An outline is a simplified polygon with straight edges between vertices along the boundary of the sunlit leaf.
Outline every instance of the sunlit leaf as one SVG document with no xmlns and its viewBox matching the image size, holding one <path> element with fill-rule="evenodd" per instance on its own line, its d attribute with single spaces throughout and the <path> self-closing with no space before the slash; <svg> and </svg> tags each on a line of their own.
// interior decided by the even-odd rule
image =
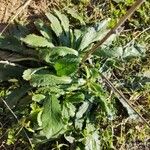
<svg viewBox="0 0 150 150">
<path fill-rule="evenodd" d="M 41 114 L 42 128 L 42 134 L 46 136 L 49 139 L 55 137 L 56 137 L 61 133 L 62 133 L 64 126 L 62 119 L 61 110 L 61 109 L 58 99 L 54 96 L 56 95 L 49 96 L 51 95 L 48 95 L 45 100 L 43 108 L 43 113 Z"/>
<path fill-rule="evenodd" d="M 69 31 L 69 20 L 66 15 L 65 15 L 61 13 L 59 12 L 61 11 L 55 10 L 54 11 L 59 19 L 63 28 L 67 35 Z"/>
<path fill-rule="evenodd" d="M 63 105 L 62 113 L 63 119 L 63 120 L 69 122 L 67 121 L 71 118 L 69 117 L 74 117 L 75 115 L 76 108 L 72 103 L 68 102 L 64 102 Z"/>
<path fill-rule="evenodd" d="M 67 8 L 67 13 L 69 14 L 74 18 L 78 20 L 79 20 L 82 25 L 85 25 L 85 23 L 82 17 L 73 9 Z"/>
<path fill-rule="evenodd" d="M 32 100 L 36 102 L 39 102 L 45 98 L 45 95 L 41 94 L 35 94 L 32 96 Z"/>
<path fill-rule="evenodd" d="M 96 32 L 94 28 L 89 28 L 83 37 L 80 44 L 79 49 L 81 51 L 86 48 L 92 43 L 94 38 L 95 38 L 96 34 Z"/>
<path fill-rule="evenodd" d="M 34 23 L 36 27 L 43 36 L 48 39 L 48 41 L 52 42 L 52 31 L 50 29 L 50 27 L 46 26 L 48 25 L 45 25 L 43 21 L 39 19 L 40 20 L 35 21 Z"/>
<path fill-rule="evenodd" d="M 47 18 L 48 18 L 51 23 L 51 27 L 53 31 L 54 31 L 57 36 L 57 37 L 61 36 L 61 35 L 63 32 L 63 30 L 59 20 L 57 19 L 58 18 L 53 15 L 54 14 L 49 13 L 46 13 Z"/>
<path fill-rule="evenodd" d="M 100 150 L 100 135 L 99 137 L 100 134 L 97 129 L 93 126 L 95 125 L 89 124 L 87 124 L 86 129 L 84 131 L 84 141 L 83 141 L 85 145 L 85 150 Z"/>
<path fill-rule="evenodd" d="M 76 72 L 77 68 L 78 68 L 79 62 L 77 59 L 73 59 L 72 61 L 71 56 L 69 60 L 69 58 L 66 58 L 60 59 L 56 61 L 54 66 L 56 71 L 57 71 L 57 75 L 60 76 L 66 75 L 66 76 Z"/>
<path fill-rule="evenodd" d="M 33 74 L 30 81 L 31 85 L 33 85 L 33 87 L 48 86 L 53 86 L 61 84 L 70 84 L 72 80 L 71 79 L 71 78 L 66 76 L 60 77 L 54 75 L 48 74 Z"/>
<path fill-rule="evenodd" d="M 83 117 L 83 116 L 87 110 L 89 106 L 89 102 L 86 101 L 84 102 L 83 103 L 79 108 L 78 112 L 76 114 L 76 118 L 79 119 Z"/>
<path fill-rule="evenodd" d="M 77 93 L 76 93 L 66 98 L 66 101 L 73 103 L 80 103 L 84 101 L 85 97 L 85 95 L 83 93 L 79 92 Z"/>
<path fill-rule="evenodd" d="M 128 46 L 124 49 L 123 54 L 122 58 L 123 57 L 124 58 L 128 58 L 135 57 L 144 56 L 145 52 L 145 48 L 141 45 L 136 43 L 131 43 L 133 44 Z"/>
<path fill-rule="evenodd" d="M 22 41 L 28 45 L 32 47 L 53 47 L 53 44 L 45 38 L 44 37 L 33 34 L 30 34 L 28 35 L 24 38 L 22 38 Z"/>
</svg>

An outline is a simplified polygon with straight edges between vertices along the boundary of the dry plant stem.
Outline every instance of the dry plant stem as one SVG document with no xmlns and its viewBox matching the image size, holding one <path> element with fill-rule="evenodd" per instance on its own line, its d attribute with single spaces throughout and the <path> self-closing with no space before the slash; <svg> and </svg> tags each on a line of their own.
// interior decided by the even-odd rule
<svg viewBox="0 0 150 150">
<path fill-rule="evenodd" d="M 20 8 L 18 11 L 14 16 L 4 28 L 1 32 L 0 35 L 1 36 L 9 26 L 16 18 L 30 3 L 32 0 L 27 0 Z"/>
<path fill-rule="evenodd" d="M 9 106 L 3 98 L 2 100 L 3 102 L 8 109 L 12 114 L 19 124 L 19 119 L 18 118 L 13 111 Z M 26 131 L 25 132 L 24 126 L 22 129 L 30 144 L 32 150 L 34 150 L 33 145 Z"/>
<path fill-rule="evenodd" d="M 139 116 L 139 119 L 140 117 L 142 121 L 146 123 L 144 124 L 148 124 L 147 125 L 150 129 L 150 125 L 146 120 L 146 119 L 142 117 L 142 116 L 130 103 L 118 89 L 108 80 L 110 79 L 108 79 L 101 73 L 102 78 L 104 79 L 107 84 L 108 85 L 109 85 L 114 92 L 120 97 L 122 98 L 124 102 L 128 104 L 133 111 Z"/>
<path fill-rule="evenodd" d="M 84 63 L 89 56 L 97 50 L 97 48 L 101 46 L 112 34 L 116 33 L 118 28 L 122 26 L 125 22 L 135 11 L 144 1 L 145 0 L 137 0 L 127 12 L 119 21 L 114 27 L 114 28 L 111 29 L 102 40 L 101 40 L 88 51 L 85 55 L 82 60 L 82 63 Z"/>
</svg>

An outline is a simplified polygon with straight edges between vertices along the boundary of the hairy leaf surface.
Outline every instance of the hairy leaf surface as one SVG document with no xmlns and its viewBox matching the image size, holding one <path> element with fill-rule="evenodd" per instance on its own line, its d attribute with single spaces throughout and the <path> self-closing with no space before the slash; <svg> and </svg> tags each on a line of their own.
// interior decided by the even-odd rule
<svg viewBox="0 0 150 150">
<path fill-rule="evenodd" d="M 54 75 L 48 74 L 33 74 L 30 81 L 31 85 L 35 86 L 33 87 L 48 86 L 53 86 L 61 84 L 70 84 L 72 80 L 71 79 L 71 78 L 66 76 L 60 77 Z"/>
<path fill-rule="evenodd" d="M 75 50 L 74 49 L 63 46 L 64 47 L 58 46 L 60 47 L 47 48 L 39 49 L 38 52 L 39 50 L 39 55 L 40 55 L 42 59 L 49 63 L 52 61 L 57 60 L 59 56 L 63 57 L 67 55 L 73 55 L 78 56 L 78 52 Z"/>
<path fill-rule="evenodd" d="M 87 124 L 86 128 L 84 132 L 85 133 L 84 138 L 85 138 L 84 141 L 85 146 L 85 150 L 100 150 L 100 139 L 99 135 L 100 133 L 96 129 L 93 124 Z"/>
<path fill-rule="evenodd" d="M 50 29 L 50 27 L 46 26 L 48 25 L 45 25 L 43 21 L 39 19 L 40 20 L 35 21 L 34 23 L 36 27 L 43 36 L 48 39 L 48 41 L 52 42 L 52 31 Z"/>
<path fill-rule="evenodd" d="M 58 38 L 63 32 L 63 30 L 59 20 L 57 19 L 58 18 L 53 15 L 54 14 L 48 13 L 46 13 L 47 18 L 48 18 L 51 23 L 51 27 L 54 32 L 57 36 Z"/>
<path fill-rule="evenodd" d="M 56 61 L 54 66 L 56 71 L 57 71 L 57 75 L 60 76 L 66 75 L 66 76 L 76 72 L 76 71 L 78 67 L 79 63 L 78 59 L 74 59 L 74 57 L 72 60 L 71 56 L 69 60 L 69 58 L 66 58 L 60 59 Z"/>
<path fill-rule="evenodd" d="M 56 10 L 54 10 L 55 13 L 59 19 L 64 30 L 66 34 L 67 35 L 69 31 L 69 20 L 66 15 L 63 14 Z"/>
<path fill-rule="evenodd" d="M 56 137 L 57 136 L 62 132 L 64 125 L 62 120 L 61 109 L 59 102 L 55 95 L 48 95 L 45 100 L 44 104 L 43 108 L 44 106 L 43 112 L 41 116 L 42 126 L 42 131 L 45 136 L 49 139 L 53 137 Z"/>
<path fill-rule="evenodd" d="M 44 37 L 33 34 L 30 34 L 28 35 L 24 38 L 22 38 L 22 41 L 28 45 L 32 47 L 53 47 L 54 45 L 49 41 L 45 38 Z"/>
</svg>

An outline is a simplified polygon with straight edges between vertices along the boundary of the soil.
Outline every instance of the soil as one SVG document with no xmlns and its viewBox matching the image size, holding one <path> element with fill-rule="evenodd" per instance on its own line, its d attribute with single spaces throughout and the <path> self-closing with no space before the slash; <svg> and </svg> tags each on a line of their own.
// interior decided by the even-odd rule
<svg viewBox="0 0 150 150">
<path fill-rule="evenodd" d="M 30 4 L 24 9 L 21 12 L 15 19 L 16 20 L 22 21 L 24 22 L 28 21 L 29 22 L 33 22 L 35 18 L 39 17 L 40 16 L 45 13 L 48 9 L 53 7 L 53 8 L 58 6 L 59 4 L 59 0 L 31 0 Z M 4 28 L 11 20 L 19 11 L 22 7 L 28 0 L 0 0 L 0 33 Z"/>
<path fill-rule="evenodd" d="M 21 1 L 19 0 L 0 0 L 0 31 L 4 28 L 9 21 L 9 20 L 11 17 L 12 16 L 13 16 L 21 4 Z"/>
</svg>

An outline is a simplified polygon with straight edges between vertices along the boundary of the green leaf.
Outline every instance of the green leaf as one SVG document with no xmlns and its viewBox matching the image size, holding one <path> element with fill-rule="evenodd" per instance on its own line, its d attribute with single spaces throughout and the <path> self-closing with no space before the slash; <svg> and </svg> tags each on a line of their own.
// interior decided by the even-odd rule
<svg viewBox="0 0 150 150">
<path fill-rule="evenodd" d="M 51 48 L 50 56 L 51 54 L 51 56 L 56 55 L 61 56 L 65 56 L 69 54 L 69 55 L 73 55 L 78 56 L 78 51 L 75 50 L 71 48 L 65 47 L 60 47 L 62 46 L 58 47 Z"/>
<path fill-rule="evenodd" d="M 111 58 L 124 58 L 124 59 L 143 56 L 145 55 L 145 48 L 142 46 L 136 43 L 132 43 L 134 44 L 127 46 L 124 50 L 123 47 L 117 47 L 109 48 L 111 47 L 103 48 L 98 48 L 94 54 L 102 57 Z"/>
<path fill-rule="evenodd" d="M 123 54 L 123 48 L 121 47 L 117 47 L 113 48 L 107 47 L 109 48 L 98 48 L 94 54 L 95 55 L 106 58 L 121 58 Z"/>
<path fill-rule="evenodd" d="M 45 69 L 45 67 L 39 67 L 41 68 L 29 69 L 25 70 L 23 74 L 23 79 L 26 79 L 24 80 L 30 81 L 31 85 L 36 86 L 34 87 L 39 86 L 37 87 L 42 86 L 55 86 L 57 87 L 53 87 L 54 89 L 55 90 L 50 90 L 51 92 L 56 90 L 56 88 L 58 88 L 56 85 L 63 84 L 70 84 L 72 80 L 71 78 L 66 76 L 60 77 L 56 76 L 52 74 L 50 74 L 49 70 Z"/>
<path fill-rule="evenodd" d="M 62 119 L 61 110 L 61 108 L 58 100 L 55 95 L 49 96 L 51 95 L 48 95 L 45 100 L 43 108 L 43 112 L 41 116 L 42 126 L 42 130 L 43 136 L 44 134 L 47 138 L 48 139 L 55 137 L 56 137 L 60 134 L 62 133 L 64 126 Z"/>
<path fill-rule="evenodd" d="M 69 20 L 66 15 L 65 15 L 61 13 L 57 10 L 54 10 L 55 13 L 59 19 L 64 30 L 66 34 L 67 35 L 69 31 Z"/>
<path fill-rule="evenodd" d="M 24 80 L 30 81 L 29 80 L 31 79 L 31 75 L 33 71 L 32 69 L 28 69 L 23 72 L 23 76 L 22 76 Z"/>
<path fill-rule="evenodd" d="M 55 63 L 54 67 L 57 72 L 57 75 L 60 76 L 66 75 L 66 76 L 76 72 L 78 68 L 79 62 L 77 59 L 72 59 L 71 56 L 69 60 L 69 58 L 65 58 L 57 60 Z"/>
<path fill-rule="evenodd" d="M 49 41 L 45 38 L 44 37 L 33 34 L 30 34 L 28 35 L 24 38 L 21 39 L 23 42 L 32 47 L 53 47 L 54 45 Z"/>
<path fill-rule="evenodd" d="M 17 78 L 15 79 L 21 78 L 22 74 L 24 70 L 24 68 L 16 66 L 14 66 L 7 64 L 0 63 L 0 81 L 8 81 L 6 80 Z"/>
<path fill-rule="evenodd" d="M 112 119 L 113 115 L 114 117 L 114 112 L 110 106 L 111 106 L 108 100 L 106 93 L 100 85 L 101 84 L 99 84 L 92 82 L 91 81 L 90 86 L 91 90 L 93 91 L 95 95 L 98 99 L 97 100 L 100 104 L 103 111 L 104 112 L 107 114 L 110 119 Z"/>
<path fill-rule="evenodd" d="M 98 99 L 101 106 L 102 111 L 107 114 L 108 118 L 108 119 L 112 120 L 114 115 L 114 111 L 111 107 L 111 104 L 108 102 L 107 97 L 100 94 L 98 96 L 99 98 Z"/>
<path fill-rule="evenodd" d="M 96 23 L 94 27 L 89 27 L 85 33 L 84 34 L 81 41 L 79 49 L 81 51 L 88 47 L 88 45 L 89 47 L 91 43 L 102 40 L 105 35 L 109 32 L 109 28 L 108 30 L 107 26 L 110 19 L 108 19 L 110 18 L 106 19 L 98 23 Z M 117 34 L 114 34 L 112 35 L 105 41 L 101 47 L 103 47 L 103 48 L 111 44 L 114 39 L 115 39 L 116 35 Z"/>
<path fill-rule="evenodd" d="M 51 27 L 54 32 L 57 36 L 58 37 L 60 37 L 62 35 L 63 31 L 63 30 L 61 26 L 60 21 L 56 18 L 58 17 L 56 17 L 50 13 L 46 13 L 47 18 L 49 19 L 51 23 Z"/>
<path fill-rule="evenodd" d="M 63 57 L 67 55 L 73 55 L 78 56 L 78 52 L 75 50 L 71 48 L 65 47 L 60 47 L 62 46 L 58 47 L 55 47 L 47 49 L 43 48 L 45 49 L 39 49 L 39 54 L 42 58 L 44 60 L 49 63 L 50 62 L 56 59 L 57 61 L 58 57 L 59 56 L 63 56 Z"/>
<path fill-rule="evenodd" d="M 144 56 L 145 52 L 145 47 L 141 45 L 134 42 L 133 41 L 132 45 L 127 46 L 124 50 L 123 53 L 122 57 L 124 58 L 128 58 L 135 57 Z"/>
<path fill-rule="evenodd" d="M 77 12 L 73 9 L 67 8 L 67 10 L 66 10 L 68 14 L 69 14 L 74 18 L 78 20 L 80 20 L 78 21 L 82 24 L 80 25 L 85 25 L 85 23 L 83 19 L 78 13 L 79 12 Z"/>
<path fill-rule="evenodd" d="M 41 110 L 37 115 L 37 122 L 40 127 L 42 127 L 42 122 L 41 118 L 43 111 Z"/>
<path fill-rule="evenodd" d="M 50 27 L 49 27 L 46 25 L 45 25 L 43 21 L 39 19 L 40 20 L 35 21 L 34 23 L 36 27 L 43 36 L 47 39 L 48 39 L 48 41 L 52 42 L 52 33 Z"/>
<path fill-rule="evenodd" d="M 58 97 L 61 95 L 65 94 L 64 89 L 63 89 L 58 86 L 45 86 L 47 87 L 42 87 L 38 88 L 38 90 L 36 92 L 44 94 L 48 93 L 49 94 L 53 94 L 58 95 Z"/>
<path fill-rule="evenodd" d="M 12 50 L 10 51 L 21 53 L 27 49 L 23 46 L 21 41 L 20 41 L 16 38 L 12 36 L 5 36 L 7 37 L 0 36 L 0 49 L 8 50 Z"/>
<path fill-rule="evenodd" d="M 48 74 L 33 74 L 31 78 L 30 82 L 33 87 L 48 86 L 53 86 L 61 84 L 70 84 L 71 82 L 72 81 L 70 77 L 62 76 L 64 77 L 59 77 L 54 75 Z"/>
<path fill-rule="evenodd" d="M 69 117 L 74 117 L 75 115 L 76 108 L 72 103 L 68 102 L 64 102 L 63 105 L 62 113 L 63 119 L 65 122 L 69 122 L 67 121 L 71 118 Z"/>
<path fill-rule="evenodd" d="M 83 30 L 75 29 L 72 34 L 73 34 L 72 47 L 75 49 L 79 49 L 80 44 L 82 39 L 82 36 L 84 32 L 82 31 Z"/>
<path fill-rule="evenodd" d="M 93 41 L 94 37 L 95 39 L 96 33 L 96 32 L 94 28 L 88 28 L 86 33 L 84 35 L 82 39 L 80 44 L 79 49 L 81 51 L 88 47 Z"/>
<path fill-rule="evenodd" d="M 85 150 L 100 150 L 101 149 L 100 146 L 100 136 L 99 138 L 100 133 L 98 131 L 94 126 L 93 124 L 88 124 L 87 123 L 86 128 L 84 131 L 84 138 L 83 142 L 85 145 Z"/>
<path fill-rule="evenodd" d="M 67 135 L 65 134 L 64 136 L 66 140 L 70 143 L 74 143 L 75 142 L 75 138 L 73 136 L 69 135 Z M 76 150 L 78 150 L 77 147 Z"/>
<path fill-rule="evenodd" d="M 91 89 L 94 93 L 95 92 L 99 94 L 103 94 L 104 92 L 104 91 L 101 85 L 97 83 L 93 82 L 90 82 L 89 87 L 90 85 L 90 91 Z"/>
<path fill-rule="evenodd" d="M 25 96 L 28 91 L 32 89 L 32 87 L 28 85 L 24 85 L 22 86 L 18 88 L 17 88 L 11 92 L 12 93 L 8 95 L 6 99 L 6 101 L 10 108 L 13 108 L 19 101 L 23 96 Z"/>
<path fill-rule="evenodd" d="M 19 39 L 26 36 L 31 33 L 30 32 L 29 28 L 26 28 L 28 27 L 23 24 L 24 23 L 18 22 L 14 22 L 15 25 L 12 27 L 10 31 L 9 30 L 10 35 L 12 35 L 19 40 L 21 40 Z"/>
<path fill-rule="evenodd" d="M 59 19 L 64 32 L 59 36 L 59 38 L 61 45 L 65 46 L 70 47 L 70 42 L 71 38 L 70 37 L 69 24 L 69 20 L 66 15 L 62 14 L 60 11 L 54 10 L 55 13 L 58 18 Z"/>
<path fill-rule="evenodd" d="M 76 93 L 66 98 L 66 101 L 68 101 L 72 103 L 80 103 L 84 101 L 85 97 L 85 95 L 83 93 L 79 92 Z"/>
<path fill-rule="evenodd" d="M 82 118 L 86 111 L 88 110 L 89 106 L 89 102 L 86 101 L 84 102 L 83 103 L 79 108 L 78 112 L 76 114 L 76 118 L 78 119 Z"/>
<path fill-rule="evenodd" d="M 47 72 L 47 70 L 43 70 L 47 67 L 38 67 L 40 68 L 28 69 L 24 71 L 22 76 L 24 80 L 29 81 L 30 80 L 32 75 L 41 70 L 45 71 L 46 74 Z"/>
<path fill-rule="evenodd" d="M 45 98 L 45 95 L 41 94 L 35 94 L 32 96 L 32 100 L 36 102 L 39 102 Z"/>
<path fill-rule="evenodd" d="M 93 42 L 101 40 L 109 31 L 108 26 L 108 24 L 110 20 L 110 18 L 103 20 L 99 22 L 94 25 L 94 30 L 95 28 L 96 34 L 94 38 L 93 37 Z M 110 40 L 110 37 L 109 38 Z"/>
</svg>

